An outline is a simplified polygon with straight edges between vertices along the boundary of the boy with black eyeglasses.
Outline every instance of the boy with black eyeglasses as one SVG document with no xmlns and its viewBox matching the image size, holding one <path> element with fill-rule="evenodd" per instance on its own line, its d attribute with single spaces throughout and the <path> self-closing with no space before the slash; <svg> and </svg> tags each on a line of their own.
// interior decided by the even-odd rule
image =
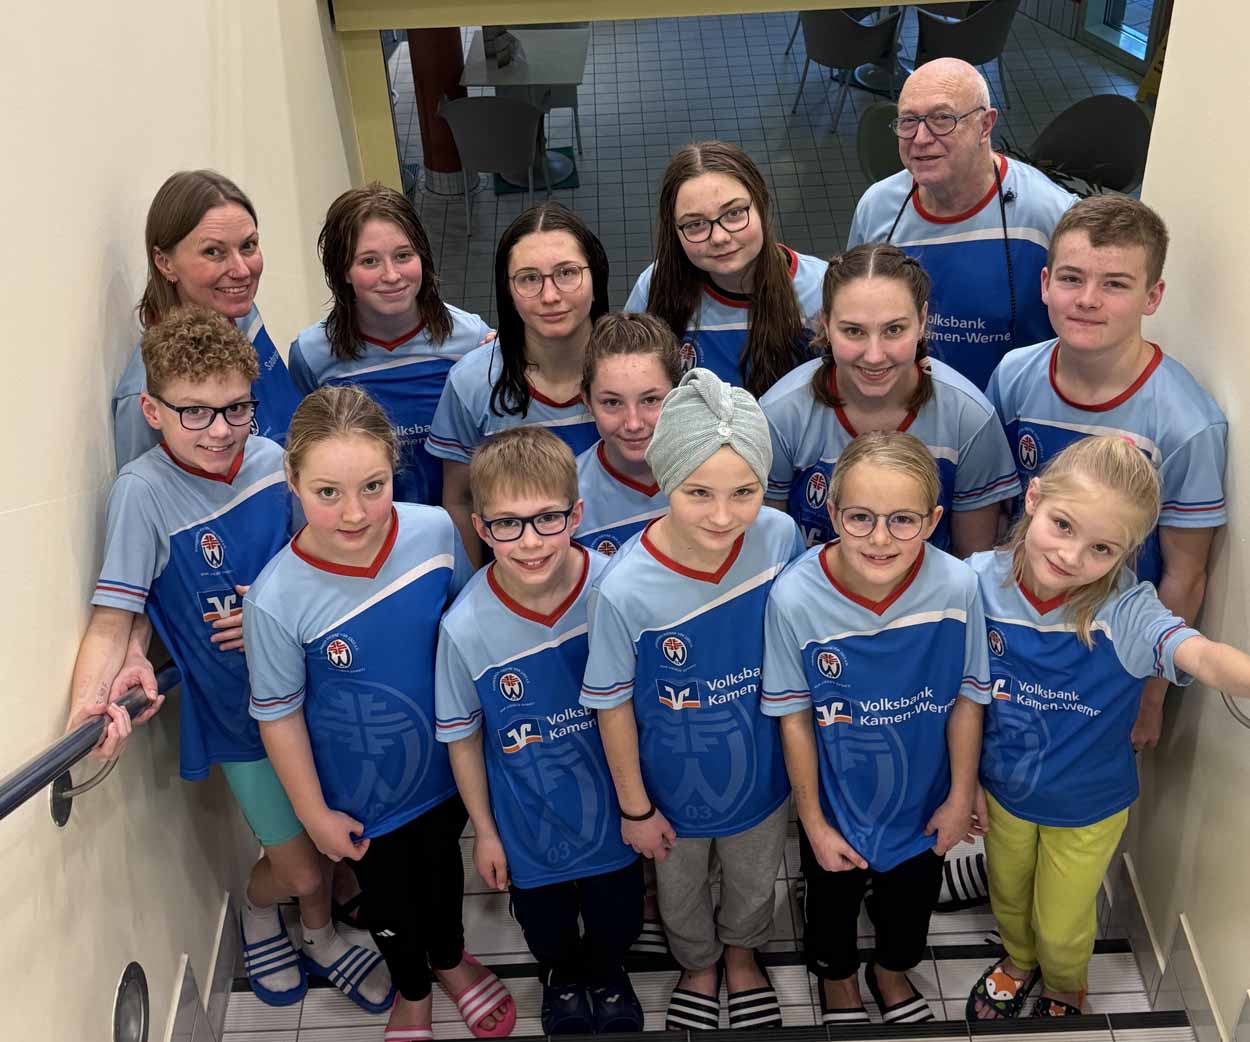
<svg viewBox="0 0 1250 1042">
<path fill-rule="evenodd" d="M 465 587 L 441 623 L 436 672 L 437 738 L 450 744 L 451 765 L 475 830 L 474 865 L 489 887 L 510 890 L 513 912 L 536 959 L 543 988 L 542 1021 L 544 1034 L 638 1031 L 644 1026 L 641 1008 L 622 963 L 642 924 L 643 879 L 640 858 L 622 841 L 616 796 L 593 712 L 577 704 L 588 650 L 588 596 L 609 560 L 571 541 L 583 511 L 573 453 L 563 441 L 542 427 L 520 427 L 501 432 L 476 450 L 469 470 L 474 529 L 495 556 Z"/>
<path fill-rule="evenodd" d="M 139 683 L 153 700 L 140 723 L 160 707 L 146 653 L 150 619 L 181 671 L 180 766 L 183 779 L 200 780 L 218 763 L 265 855 L 252 869 L 240 911 L 244 964 L 255 995 L 276 1006 L 298 1003 L 307 989 L 306 965 L 355 967 L 336 981 L 345 994 L 370 1011 L 388 1008 L 394 993 L 388 971 L 376 953 L 345 942 L 330 923 L 329 867 L 308 838 L 268 760 L 256 724 L 249 715 L 248 671 L 243 651 L 242 606 L 244 592 L 290 536 L 292 511 L 280 446 L 264 437 L 248 437 L 257 406 L 251 388 L 258 375 L 257 353 L 247 338 L 228 320 L 207 308 L 186 306 L 144 333 L 141 347 L 147 389 L 140 398 L 143 415 L 162 441 L 122 469 L 109 495 L 104 560 L 92 599 L 93 611 L 75 663 L 69 727 L 106 710 L 112 719 L 96 755 L 115 757 L 130 729 L 124 713 L 105 704 Z M 304 939 L 297 953 L 276 906 L 289 894 L 299 898 Z"/>
</svg>

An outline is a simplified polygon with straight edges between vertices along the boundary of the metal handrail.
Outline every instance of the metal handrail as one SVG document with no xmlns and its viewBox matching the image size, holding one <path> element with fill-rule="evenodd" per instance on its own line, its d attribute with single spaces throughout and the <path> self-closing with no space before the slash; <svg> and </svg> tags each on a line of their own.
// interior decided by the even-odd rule
<svg viewBox="0 0 1250 1042">
<path fill-rule="evenodd" d="M 0 781 L 0 821 L 5 818 L 34 795 L 57 779 L 85 757 L 98 743 L 109 721 L 106 713 L 92 718 L 62 737 Z M 134 720 L 148 705 L 148 698 L 140 688 L 134 687 L 116 701 Z M 180 683 L 180 676 L 176 667 L 170 666 L 157 674 L 158 689 L 163 693 Z"/>
</svg>

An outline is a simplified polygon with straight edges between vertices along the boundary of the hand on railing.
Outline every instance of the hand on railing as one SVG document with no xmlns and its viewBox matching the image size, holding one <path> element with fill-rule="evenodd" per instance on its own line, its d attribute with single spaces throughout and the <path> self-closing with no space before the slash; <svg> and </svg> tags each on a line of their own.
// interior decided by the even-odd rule
<svg viewBox="0 0 1250 1042">
<path fill-rule="evenodd" d="M 120 755 L 134 727 L 147 722 L 163 705 L 166 696 L 159 693 L 158 683 L 152 665 L 144 655 L 132 654 L 126 661 L 112 683 L 106 702 L 85 704 L 74 707 L 67 722 L 66 733 L 72 732 L 92 717 L 107 714 L 110 719 L 98 743 L 88 754 L 88 758 L 99 761 L 109 761 Z M 130 712 L 119 703 L 132 688 L 146 696 L 148 705 L 132 719 Z"/>
</svg>

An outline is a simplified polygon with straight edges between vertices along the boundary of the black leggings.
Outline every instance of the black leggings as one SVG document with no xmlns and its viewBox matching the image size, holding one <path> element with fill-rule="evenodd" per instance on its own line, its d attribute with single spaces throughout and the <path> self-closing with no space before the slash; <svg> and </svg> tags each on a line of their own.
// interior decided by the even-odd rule
<svg viewBox="0 0 1250 1042">
<path fill-rule="evenodd" d="M 419 1001 L 430 995 L 433 979 L 432 969 L 450 970 L 460 963 L 464 947 L 462 915 L 463 869 L 459 840 L 469 817 L 459 796 L 454 795 L 417 818 L 384 835 L 372 838 L 367 853 L 359 862 L 350 862 L 361 886 L 365 920 L 400 994 L 408 1001 Z"/>
</svg>

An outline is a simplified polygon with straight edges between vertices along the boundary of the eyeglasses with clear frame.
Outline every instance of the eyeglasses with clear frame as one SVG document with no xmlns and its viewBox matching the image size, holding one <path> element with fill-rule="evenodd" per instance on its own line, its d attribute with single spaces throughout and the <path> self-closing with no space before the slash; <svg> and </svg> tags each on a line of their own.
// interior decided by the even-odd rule
<svg viewBox="0 0 1250 1042">
<path fill-rule="evenodd" d="M 923 116 L 907 115 L 894 118 L 888 125 L 898 138 L 909 140 L 917 135 L 921 122 L 925 125 L 930 133 L 937 137 L 943 137 L 953 133 L 959 123 L 970 116 L 987 110 L 985 106 L 979 106 L 961 115 L 940 112 Z"/>
<path fill-rule="evenodd" d="M 884 514 L 874 512 L 865 507 L 850 506 L 838 508 L 839 525 L 844 533 L 859 538 L 870 536 L 876 530 L 878 521 L 884 519 L 888 533 L 897 541 L 912 541 L 921 533 L 925 520 L 932 515 L 932 511 L 922 514 L 914 511 L 900 510 Z"/>
<path fill-rule="evenodd" d="M 750 224 L 750 205 L 743 207 L 733 207 L 716 219 L 698 218 L 678 225 L 678 231 L 687 242 L 694 244 L 706 241 L 711 237 L 713 225 L 719 225 L 725 232 L 732 233 L 742 231 Z"/>
<path fill-rule="evenodd" d="M 228 425 L 235 427 L 241 427 L 249 425 L 254 417 L 259 401 L 255 399 L 234 402 L 222 407 L 199 405 L 178 406 L 152 393 L 151 397 L 166 407 L 178 413 L 181 425 L 185 429 L 196 431 L 210 429 L 218 415 L 222 416 Z"/>
<path fill-rule="evenodd" d="M 509 277 L 515 292 L 523 298 L 534 298 L 542 294 L 546 282 L 549 278 L 556 288 L 562 292 L 573 292 L 581 287 L 584 277 L 584 272 L 590 269 L 588 265 L 576 265 L 571 263 L 558 265 L 553 272 L 544 274 L 536 269 L 522 269 Z"/>
<path fill-rule="evenodd" d="M 562 511 L 547 511 L 525 517 L 507 516 L 491 519 L 481 518 L 483 524 L 495 542 L 510 542 L 520 540 L 527 525 L 531 526 L 538 536 L 554 536 L 563 533 L 568 526 L 568 522 L 574 506 Z"/>
</svg>

